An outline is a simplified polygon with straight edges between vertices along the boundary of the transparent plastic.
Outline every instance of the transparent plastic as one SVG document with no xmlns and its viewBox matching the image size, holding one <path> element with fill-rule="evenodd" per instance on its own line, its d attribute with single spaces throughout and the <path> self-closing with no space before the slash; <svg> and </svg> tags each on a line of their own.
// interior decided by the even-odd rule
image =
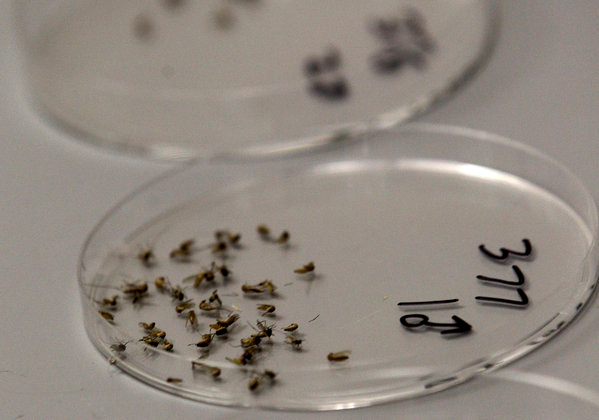
<svg viewBox="0 0 599 420">
<path fill-rule="evenodd" d="M 460 128 L 417 124 L 375 133 L 341 147 L 286 159 L 218 160 L 177 170 L 148 184 L 120 202 L 93 230 L 82 252 L 79 276 L 86 328 L 93 343 L 116 366 L 150 385 L 178 395 L 214 404 L 283 409 L 327 410 L 359 407 L 436 392 L 513 361 L 553 338 L 581 312 L 593 295 L 597 277 L 597 207 L 583 185 L 562 165 L 534 150 L 498 136 Z M 259 349 L 243 367 L 229 361 L 242 355 L 241 340 L 259 332 L 258 320 L 274 326 L 270 340 L 263 335 Z M 174 347 L 171 352 L 140 342 L 146 334 L 138 322 L 155 323 Z M 240 316 L 224 336 L 213 336 L 208 353 L 196 346 L 204 334 L 216 333 L 209 325 L 234 313 Z M 166 275 L 174 291 L 178 285 L 194 305 L 180 315 L 174 309 L 182 302 L 155 287 L 154 279 Z M 222 255 L 215 247 L 214 231 L 222 229 L 241 234 L 239 246 L 229 246 Z M 275 294 L 246 295 L 241 286 L 260 284 L 266 278 L 277 287 Z M 182 262 L 168 256 L 183 240 L 195 239 L 194 251 Z M 148 283 L 148 294 L 134 304 L 125 292 L 128 283 Z M 216 290 L 222 301 L 221 311 L 202 311 L 198 305 Z M 182 279 L 214 268 L 215 279 L 201 281 L 198 288 Z M 222 369 L 216 381 L 203 366 L 192 370 L 192 360 Z M 301 344 L 288 343 L 284 328 L 294 322 L 300 326 L 293 335 Z M 521 285 L 503 285 L 477 276 L 518 282 L 516 265 L 523 279 Z M 347 361 L 328 361 L 328 354 L 350 350 Z M 413 306 L 406 303 L 458 299 L 453 303 Z M 480 247 L 501 258 L 501 248 L 511 249 L 505 261 L 493 260 Z M 196 312 L 199 325 L 195 332 L 189 323 L 188 310 Z M 267 239 L 256 232 L 258 224 L 267 224 L 271 232 Z M 315 268 L 311 274 L 294 273 L 311 261 Z M 511 305 L 486 301 L 481 296 L 516 301 Z M 276 306 L 272 315 L 256 308 L 258 303 Z M 119 295 L 115 311 L 101 301 Z M 144 265 L 143 252 L 152 249 L 154 259 Z M 291 234 L 285 244 L 277 242 L 285 229 Z M 224 263 L 232 273 L 225 278 L 218 270 Z M 254 392 L 247 387 L 254 376 L 259 386 Z M 278 373 L 274 382 L 265 375 L 264 369 Z M 114 319 L 108 322 L 98 311 L 109 312 Z M 417 327 L 425 315 L 429 324 Z"/>
<path fill-rule="evenodd" d="M 26 0 L 15 2 L 17 28 L 21 36 L 32 103 L 49 119 L 82 139 L 104 147 L 160 159 L 186 159 L 225 153 L 281 153 L 325 145 L 356 131 L 393 125 L 420 114 L 472 77 L 491 52 L 497 18 L 492 1 L 474 0 L 453 1 L 341 0 L 305 0 L 298 2 L 271 0 L 224 0 L 214 1 L 174 0 Z"/>
</svg>

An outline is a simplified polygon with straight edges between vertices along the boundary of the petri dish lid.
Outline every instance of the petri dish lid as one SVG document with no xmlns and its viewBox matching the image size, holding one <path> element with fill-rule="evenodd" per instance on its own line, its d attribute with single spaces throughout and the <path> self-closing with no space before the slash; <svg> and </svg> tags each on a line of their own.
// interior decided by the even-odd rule
<svg viewBox="0 0 599 420">
<path fill-rule="evenodd" d="M 66 2 L 63 8 L 39 2 L 17 6 L 27 59 L 27 74 L 38 109 L 62 127 L 74 130 L 75 136 L 103 147 L 161 159 L 186 159 L 228 153 L 265 154 L 287 152 L 324 145 L 363 130 L 391 126 L 417 116 L 468 81 L 491 53 L 497 16 L 492 0 L 443 1 L 339 0 L 288 2 L 259 0 L 228 2 L 155 1 L 141 0 L 124 2 L 113 0 L 101 2 L 81 1 Z"/>
<path fill-rule="evenodd" d="M 514 361 L 553 338 L 579 315 L 593 295 L 597 277 L 597 209 L 588 191 L 565 167 L 537 151 L 499 136 L 463 128 L 418 124 L 372 133 L 369 138 L 315 154 L 270 160 L 213 162 L 185 167 L 159 178 L 125 198 L 92 230 L 80 258 L 79 277 L 87 333 L 100 352 L 124 371 L 157 388 L 192 399 L 221 405 L 310 410 L 353 408 L 437 392 Z M 139 322 L 155 323 L 155 329 L 165 332 L 172 351 L 165 350 L 163 341 L 152 342 Z M 240 339 L 261 335 L 261 343 L 247 355 Z M 240 318 L 217 337 L 219 323 L 233 315 Z M 176 307 L 190 299 L 190 305 L 177 314 Z M 263 223 L 271 229 L 269 235 L 256 229 Z M 299 327 L 293 333 L 283 330 L 295 322 Z M 218 379 L 211 378 L 214 368 L 221 369 Z M 255 392 L 247 389 L 253 379 L 257 383 Z M 212 297 L 216 289 L 222 305 Z M 118 296 L 116 307 L 110 304 L 113 296 Z M 206 302 L 219 307 L 209 311 Z M 242 234 L 236 245 L 235 233 Z"/>
</svg>

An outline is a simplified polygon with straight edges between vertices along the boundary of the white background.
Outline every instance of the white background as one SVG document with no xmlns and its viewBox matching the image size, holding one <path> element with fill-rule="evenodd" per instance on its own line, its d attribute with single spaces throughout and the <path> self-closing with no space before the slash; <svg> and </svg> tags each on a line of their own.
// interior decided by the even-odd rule
<svg viewBox="0 0 599 420">
<path fill-rule="evenodd" d="M 13 43 L 9 0 L 0 1 L 0 418 L 251 418 L 262 419 L 321 418 L 508 418 L 595 418 L 599 416 L 599 310 L 594 302 L 577 322 L 544 347 L 507 368 L 433 396 L 365 409 L 324 414 L 267 412 L 214 407 L 171 396 L 143 384 L 108 365 L 87 339 L 83 326 L 76 279 L 77 259 L 84 240 L 97 221 L 125 194 L 168 169 L 170 165 L 117 156 L 95 150 L 50 127 L 30 110 L 24 99 L 20 67 Z M 486 68 L 458 94 L 420 120 L 476 128 L 509 137 L 535 147 L 560 160 L 585 182 L 595 199 L 599 202 L 599 1 L 502 1 L 502 23 L 497 48 Z"/>
</svg>

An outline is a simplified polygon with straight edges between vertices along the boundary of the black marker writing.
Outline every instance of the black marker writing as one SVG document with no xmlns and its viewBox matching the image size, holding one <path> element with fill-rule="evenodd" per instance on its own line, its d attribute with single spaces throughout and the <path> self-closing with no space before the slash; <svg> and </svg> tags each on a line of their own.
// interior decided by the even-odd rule
<svg viewBox="0 0 599 420">
<path fill-rule="evenodd" d="M 420 301 L 404 302 L 400 302 L 396 305 L 401 306 L 411 306 L 409 305 L 415 306 L 426 305 L 445 304 L 454 303 L 459 301 L 460 300 L 456 298 L 454 299 L 437 300 L 431 301 Z"/>
<path fill-rule="evenodd" d="M 475 276 L 480 280 L 486 282 L 497 283 L 501 285 L 512 286 L 520 286 L 524 284 L 525 279 L 524 275 L 517 265 L 512 265 L 512 268 L 516 275 L 518 280 L 516 281 L 511 281 L 495 278 L 479 275 Z"/>
<path fill-rule="evenodd" d="M 456 315 L 452 315 L 453 323 L 438 323 L 430 322 L 428 316 L 421 314 L 409 314 L 401 317 L 400 322 L 404 327 L 409 329 L 423 326 L 433 328 L 440 328 L 449 327 L 449 329 L 445 329 L 439 332 L 443 335 L 467 333 L 472 329 L 472 326 Z M 414 318 L 416 321 L 412 321 Z"/>
<path fill-rule="evenodd" d="M 531 255 L 532 251 L 532 245 L 528 239 L 522 239 L 525 248 L 522 252 L 509 249 L 505 248 L 500 248 L 500 255 L 495 254 L 487 250 L 484 244 L 479 245 L 479 249 L 483 254 L 489 258 L 496 260 L 505 260 L 511 255 L 518 257 L 527 257 Z"/>
<path fill-rule="evenodd" d="M 499 298 L 490 297 L 482 296 L 476 296 L 475 299 L 480 302 L 483 302 L 499 304 L 514 305 L 522 307 L 526 307 L 529 303 L 529 299 L 523 289 L 519 288 L 518 287 L 517 292 L 521 300 L 515 300 Z"/>
</svg>

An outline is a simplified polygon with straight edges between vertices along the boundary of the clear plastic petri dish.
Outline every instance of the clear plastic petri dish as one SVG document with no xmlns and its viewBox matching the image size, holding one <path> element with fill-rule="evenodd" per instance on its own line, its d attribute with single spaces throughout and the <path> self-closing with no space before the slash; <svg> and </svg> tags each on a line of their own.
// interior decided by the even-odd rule
<svg viewBox="0 0 599 420">
<path fill-rule="evenodd" d="M 157 388 L 192 399 L 223 405 L 299 410 L 327 410 L 353 408 L 437 392 L 514 361 L 553 338 L 579 315 L 593 295 L 597 277 L 597 208 L 584 186 L 563 166 L 531 148 L 489 133 L 445 126 L 416 124 L 369 134 L 368 138 L 325 151 L 284 159 L 232 160 L 185 166 L 146 185 L 121 201 L 96 227 L 87 240 L 80 259 L 79 278 L 87 333 L 100 352 L 120 369 Z"/>
<path fill-rule="evenodd" d="M 213 156 L 222 153 L 284 153 L 327 144 L 356 131 L 393 125 L 418 115 L 468 81 L 490 54 L 498 18 L 491 0 L 440 1 L 354 0 L 306 0 L 299 2 L 268 0 L 222 0 L 209 2 L 186 0 L 111 0 L 99 2 L 87 0 L 29 0 L 15 3 L 16 19 L 26 65 L 25 70 L 33 105 L 52 122 L 94 145 L 159 159 L 184 159 Z"/>
</svg>

